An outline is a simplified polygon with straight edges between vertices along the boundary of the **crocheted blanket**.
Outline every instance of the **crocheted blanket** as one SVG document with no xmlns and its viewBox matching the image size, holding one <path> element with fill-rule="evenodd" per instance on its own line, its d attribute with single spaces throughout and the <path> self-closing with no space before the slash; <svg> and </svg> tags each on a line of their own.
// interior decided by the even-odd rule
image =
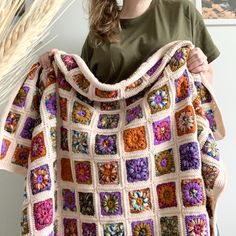
<svg viewBox="0 0 236 236">
<path fill-rule="evenodd" d="M 37 62 L 31 68 L 21 86 L 10 98 L 0 121 L 0 139 L 1 143 L 0 160 L 0 168 L 25 176 L 25 187 L 22 214 L 22 235 L 47 236 L 71 235 L 96 236 L 108 235 L 125 236 L 136 236 L 140 235 L 153 236 L 213 236 L 215 231 L 217 200 L 225 185 L 225 169 L 220 157 L 216 141 L 225 137 L 224 123 L 213 90 L 203 74 L 191 74 L 186 64 L 189 52 L 194 46 L 190 41 L 176 41 L 164 46 L 143 62 L 129 78 L 113 85 L 100 83 L 89 69 L 80 56 L 62 51 L 56 52 L 52 61 L 52 67 L 46 70 Z"/>
</svg>

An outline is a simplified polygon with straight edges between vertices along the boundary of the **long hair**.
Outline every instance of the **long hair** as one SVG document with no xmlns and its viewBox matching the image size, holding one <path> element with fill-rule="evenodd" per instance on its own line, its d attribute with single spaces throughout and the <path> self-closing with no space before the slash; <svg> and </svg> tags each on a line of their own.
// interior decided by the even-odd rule
<svg viewBox="0 0 236 236">
<path fill-rule="evenodd" d="M 120 21 L 119 17 L 121 9 L 116 0 L 87 0 L 90 2 L 89 7 L 89 37 L 92 44 L 92 45 L 96 47 L 104 43 L 116 43 L 120 41 L 120 33 L 121 29 L 120 25 Z"/>
</svg>

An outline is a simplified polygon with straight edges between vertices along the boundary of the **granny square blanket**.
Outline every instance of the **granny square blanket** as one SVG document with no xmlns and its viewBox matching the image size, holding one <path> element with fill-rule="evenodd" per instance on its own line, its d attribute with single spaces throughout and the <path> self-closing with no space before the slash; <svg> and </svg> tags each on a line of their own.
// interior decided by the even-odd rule
<svg viewBox="0 0 236 236">
<path fill-rule="evenodd" d="M 220 156 L 217 141 L 226 136 L 221 113 L 211 86 L 202 73 L 194 74 L 189 72 L 186 63 L 190 50 L 195 46 L 189 41 L 174 41 L 159 49 L 138 67 L 130 77 L 113 85 L 99 82 L 80 56 L 58 50 L 52 59 L 52 66 L 48 69 L 43 69 L 39 62 L 33 64 L 22 84 L 10 98 L 0 119 L 0 168 L 25 176 L 24 200 L 22 207 L 22 235 L 45 236 L 195 236 L 215 236 L 217 200 L 225 185 L 225 168 Z"/>
</svg>

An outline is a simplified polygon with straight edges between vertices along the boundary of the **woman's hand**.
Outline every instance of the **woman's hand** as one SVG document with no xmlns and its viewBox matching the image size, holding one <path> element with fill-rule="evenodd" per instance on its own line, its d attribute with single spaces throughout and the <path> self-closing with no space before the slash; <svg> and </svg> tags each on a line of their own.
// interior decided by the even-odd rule
<svg viewBox="0 0 236 236">
<path fill-rule="evenodd" d="M 56 51 L 58 51 L 58 49 L 57 48 L 53 48 L 52 50 L 47 52 L 43 54 L 39 57 L 39 62 L 42 66 L 44 69 L 48 69 L 51 65 L 51 62 L 50 57 L 53 56 Z"/>
<path fill-rule="evenodd" d="M 191 73 L 196 73 L 194 74 L 201 73 L 201 71 L 208 80 L 211 84 L 213 81 L 213 69 L 212 65 L 208 63 L 207 58 L 207 57 L 200 48 L 197 47 L 193 49 L 190 52 L 187 63 L 188 68 Z"/>
</svg>

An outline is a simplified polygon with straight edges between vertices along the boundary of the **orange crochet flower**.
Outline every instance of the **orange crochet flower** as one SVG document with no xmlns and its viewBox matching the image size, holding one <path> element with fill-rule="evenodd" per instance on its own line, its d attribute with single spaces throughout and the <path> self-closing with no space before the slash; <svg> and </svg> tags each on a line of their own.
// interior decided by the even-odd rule
<svg viewBox="0 0 236 236">
<path fill-rule="evenodd" d="M 140 126 L 142 127 L 130 128 L 124 131 L 123 136 L 124 141 L 125 149 L 126 152 L 130 152 L 139 150 L 143 150 L 147 147 L 146 134 L 144 126 Z"/>
<path fill-rule="evenodd" d="M 177 83 L 176 86 L 176 93 L 178 94 L 176 94 L 179 99 L 184 98 L 186 97 L 189 91 L 189 86 L 188 79 L 186 75 L 183 75 L 183 76 L 179 78 Z"/>
<path fill-rule="evenodd" d="M 179 136 L 186 134 L 193 133 L 196 131 L 196 125 L 194 111 L 192 106 L 190 104 L 183 109 L 178 112 L 175 113 L 175 116 L 177 128 L 178 137 Z"/>
<path fill-rule="evenodd" d="M 67 121 L 67 99 L 62 97 L 59 98 L 60 108 L 60 114 L 61 118 L 65 121 Z"/>
<path fill-rule="evenodd" d="M 194 98 L 193 104 L 196 114 L 204 118 L 205 118 L 205 113 L 201 105 L 201 101 L 199 97 L 198 96 L 195 100 Z"/>
<path fill-rule="evenodd" d="M 118 93 L 118 92 L 117 90 L 111 91 L 104 91 L 97 88 L 95 90 L 96 97 L 97 96 L 101 98 L 113 98 L 117 97 Z"/>
<path fill-rule="evenodd" d="M 90 85 L 90 83 L 82 73 L 81 72 L 79 73 L 72 76 L 74 77 L 72 77 L 74 81 L 78 86 L 80 89 L 87 93 Z"/>
</svg>

